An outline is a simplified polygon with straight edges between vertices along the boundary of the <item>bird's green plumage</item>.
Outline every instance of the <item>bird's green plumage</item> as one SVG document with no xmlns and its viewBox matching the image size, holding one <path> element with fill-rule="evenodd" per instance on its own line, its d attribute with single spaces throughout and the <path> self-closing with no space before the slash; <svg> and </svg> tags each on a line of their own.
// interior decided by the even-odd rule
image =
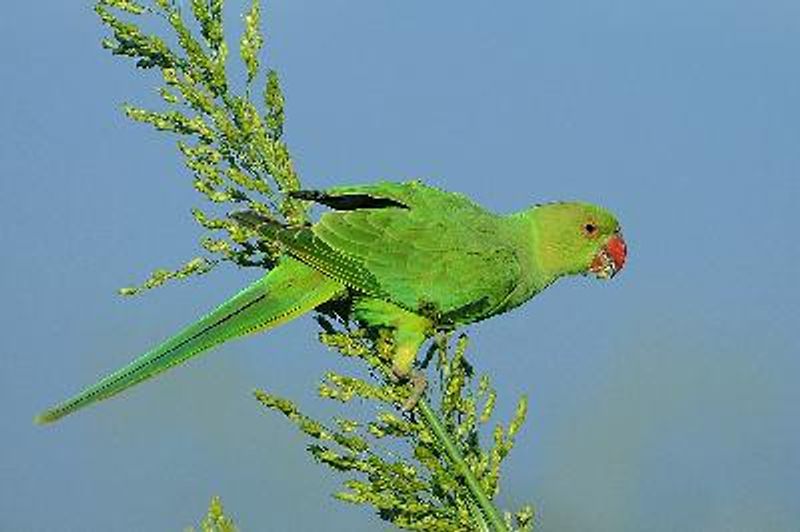
<svg viewBox="0 0 800 532">
<path fill-rule="evenodd" d="M 67 401 L 40 415 L 36 421 L 48 423 L 98 400 L 104 399 L 233 337 L 267 329 L 309 311 L 332 298 L 348 293 L 354 302 L 354 315 L 368 326 L 391 327 L 395 332 L 396 355 L 392 365 L 398 375 L 408 375 L 419 345 L 437 329 L 475 322 L 518 306 L 563 275 L 586 272 L 607 241 L 620 230 L 615 218 L 601 207 L 577 203 L 548 204 L 510 215 L 492 214 L 464 196 L 430 187 L 419 182 L 397 183 L 381 182 L 373 185 L 340 187 L 321 192 L 296 193 L 297 197 L 333 207 L 313 226 L 285 227 L 247 212 L 232 216 L 243 225 L 256 229 L 260 237 L 280 244 L 286 255 L 276 268 L 206 316 L 120 370 Z M 585 228 L 590 223 L 598 229 L 589 236 Z"/>
<path fill-rule="evenodd" d="M 135 360 L 130 364 L 111 374 L 74 397 L 40 414 L 35 420 L 39 423 L 52 422 L 92 403 L 108 398 L 128 388 L 229 339 L 275 327 L 314 308 L 343 290 L 342 285 L 327 278 L 318 272 L 291 258 L 285 258 L 278 267 L 237 294 L 216 309 Z"/>
<path fill-rule="evenodd" d="M 358 193 L 390 198 L 404 204 L 406 208 L 395 207 L 326 212 L 312 230 L 321 239 L 333 248 L 345 250 L 373 274 L 383 292 L 390 294 L 390 300 L 408 310 L 421 312 L 446 322 L 467 323 L 500 310 L 526 275 L 511 230 L 504 218 L 487 211 L 460 194 L 449 193 L 415 182 L 400 185 L 392 183 L 335 189 L 330 194 Z"/>
</svg>

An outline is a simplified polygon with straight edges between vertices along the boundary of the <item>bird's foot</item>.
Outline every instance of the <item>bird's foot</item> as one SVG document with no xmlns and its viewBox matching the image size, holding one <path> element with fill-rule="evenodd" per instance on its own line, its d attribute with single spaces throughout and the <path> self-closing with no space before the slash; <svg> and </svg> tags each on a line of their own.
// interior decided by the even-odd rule
<svg viewBox="0 0 800 532">
<path fill-rule="evenodd" d="M 413 370 L 410 375 L 406 377 L 412 387 L 410 394 L 402 406 L 402 411 L 409 412 L 414 409 L 424 393 L 427 386 L 427 380 L 424 374 L 417 370 Z"/>
</svg>

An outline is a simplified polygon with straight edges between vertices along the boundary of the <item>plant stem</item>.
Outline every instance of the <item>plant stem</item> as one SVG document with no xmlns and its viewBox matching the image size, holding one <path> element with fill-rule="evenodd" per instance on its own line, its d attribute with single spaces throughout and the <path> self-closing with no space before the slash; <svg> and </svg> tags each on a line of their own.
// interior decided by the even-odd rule
<svg viewBox="0 0 800 532">
<path fill-rule="evenodd" d="M 467 464 L 458 448 L 449 436 L 437 415 L 423 397 L 416 403 L 419 410 L 432 431 L 443 447 L 454 466 L 458 475 L 464 478 L 470 492 L 480 507 L 483 514 L 489 522 L 493 531 L 498 532 L 508 532 L 505 522 L 480 485 L 477 479 Z"/>
</svg>

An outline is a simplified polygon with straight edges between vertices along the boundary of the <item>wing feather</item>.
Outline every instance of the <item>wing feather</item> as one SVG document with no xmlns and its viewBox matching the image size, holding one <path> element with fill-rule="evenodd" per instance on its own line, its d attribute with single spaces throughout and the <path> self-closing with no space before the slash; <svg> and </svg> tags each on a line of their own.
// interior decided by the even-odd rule
<svg viewBox="0 0 800 532">
<path fill-rule="evenodd" d="M 485 318 L 502 309 L 507 299 L 520 283 L 520 266 L 512 241 L 504 232 L 504 219 L 483 209 L 464 196 L 439 190 L 419 182 L 385 183 L 364 186 L 342 187 L 321 192 L 304 191 L 300 198 L 321 201 L 335 209 L 322 215 L 319 222 L 310 227 L 285 227 L 268 221 L 257 226 L 266 238 L 278 240 L 289 254 L 326 275 L 364 294 L 388 300 L 410 310 L 431 315 L 440 322 L 465 323 Z"/>
<path fill-rule="evenodd" d="M 519 282 L 520 270 L 515 250 L 503 231 L 502 219 L 478 206 L 464 196 L 446 192 L 415 182 L 401 184 L 391 183 L 334 189 L 324 192 L 328 196 L 355 194 L 389 199 L 403 204 L 407 208 L 368 208 L 326 212 L 312 229 L 317 237 L 332 248 L 344 253 L 356 260 L 373 275 L 383 291 L 396 303 L 413 310 L 432 307 L 445 319 L 469 321 L 487 316 L 500 307 Z"/>
</svg>

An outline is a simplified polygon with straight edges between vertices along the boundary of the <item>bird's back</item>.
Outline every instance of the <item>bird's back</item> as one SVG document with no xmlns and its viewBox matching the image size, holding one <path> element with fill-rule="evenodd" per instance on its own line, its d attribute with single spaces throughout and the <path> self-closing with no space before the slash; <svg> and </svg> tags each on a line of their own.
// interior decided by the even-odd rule
<svg viewBox="0 0 800 532">
<path fill-rule="evenodd" d="M 499 308 L 518 283 L 520 272 L 513 241 L 508 237 L 506 225 L 507 219 L 487 211 L 463 195 L 444 191 L 417 182 L 385 183 L 371 185 L 335 188 L 324 193 L 337 198 L 364 196 L 397 202 L 379 207 L 370 207 L 367 200 L 358 208 L 334 210 L 325 213 L 313 228 L 314 233 L 330 246 L 359 260 L 373 274 L 392 301 L 408 309 L 434 315 L 438 319 L 455 323 L 466 323 L 489 315 Z"/>
</svg>

